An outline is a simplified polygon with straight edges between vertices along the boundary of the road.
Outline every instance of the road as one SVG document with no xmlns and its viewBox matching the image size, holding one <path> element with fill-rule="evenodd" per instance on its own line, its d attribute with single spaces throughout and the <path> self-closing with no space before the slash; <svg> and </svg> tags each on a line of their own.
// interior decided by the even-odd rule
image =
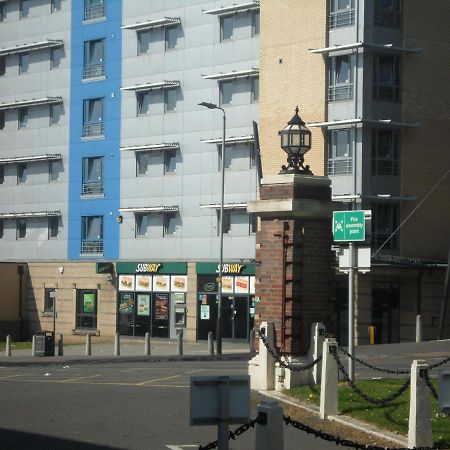
<svg viewBox="0 0 450 450">
<path fill-rule="evenodd" d="M 215 427 L 207 426 L 193 427 L 189 426 L 189 380 L 192 375 L 227 375 L 246 374 L 247 362 L 196 362 L 144 363 L 120 363 L 91 365 L 32 367 L 0 367 L 0 396 L 2 403 L 0 410 L 0 449 L 5 450 L 27 449 L 36 450 L 119 450 L 195 449 L 200 444 L 205 445 L 217 438 Z M 305 448 L 309 450 L 334 450 L 336 445 L 315 439 L 290 427 L 285 429 L 285 450 Z M 231 448 L 235 450 L 249 450 L 254 448 L 255 431 L 251 429 L 233 443 Z M 256 416 L 254 401 L 252 414 Z"/>
</svg>

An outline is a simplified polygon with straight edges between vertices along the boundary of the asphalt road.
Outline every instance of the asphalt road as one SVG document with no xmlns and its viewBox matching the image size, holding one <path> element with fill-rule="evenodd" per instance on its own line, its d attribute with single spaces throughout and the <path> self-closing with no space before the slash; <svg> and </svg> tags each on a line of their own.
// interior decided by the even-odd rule
<svg viewBox="0 0 450 450">
<path fill-rule="evenodd" d="M 189 422 L 189 383 L 191 375 L 227 375 L 246 374 L 247 362 L 200 362 L 141 363 L 120 363 L 64 367 L 60 365 L 43 367 L 0 367 L 0 449 L 5 450 L 25 449 L 38 450 L 111 450 L 116 449 L 143 450 L 169 449 L 173 450 L 196 449 L 199 444 L 205 445 L 217 438 L 215 426 L 202 426 L 190 427 Z M 315 439 L 290 427 L 285 429 L 285 449 L 331 450 L 336 445 Z M 229 447 L 235 450 L 254 450 L 255 431 L 251 429 L 240 437 Z M 257 399 L 253 400 L 252 415 L 256 415 L 255 410 Z"/>
</svg>

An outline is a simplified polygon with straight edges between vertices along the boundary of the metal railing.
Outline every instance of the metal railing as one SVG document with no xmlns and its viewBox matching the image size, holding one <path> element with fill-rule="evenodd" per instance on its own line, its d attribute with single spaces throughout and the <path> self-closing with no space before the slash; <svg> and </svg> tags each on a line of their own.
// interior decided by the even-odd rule
<svg viewBox="0 0 450 450">
<path fill-rule="evenodd" d="M 329 86 L 328 93 L 328 101 L 330 102 L 343 101 L 347 101 L 353 99 L 353 90 L 354 86 L 352 82 L 344 85 L 335 85 Z"/>
<path fill-rule="evenodd" d="M 104 190 L 103 183 L 104 185 L 103 181 L 100 181 L 96 182 L 84 182 L 82 185 L 82 195 L 94 195 L 103 194 Z"/>
<path fill-rule="evenodd" d="M 83 78 L 86 79 L 91 78 L 100 77 L 105 75 L 105 64 L 103 63 L 99 63 L 97 64 L 85 65 L 83 71 Z"/>
<path fill-rule="evenodd" d="M 398 175 L 399 171 L 399 164 L 398 160 L 394 160 L 372 159 L 372 174 L 377 175 Z"/>
<path fill-rule="evenodd" d="M 89 6 L 85 6 L 84 13 L 84 20 L 91 20 L 99 18 L 105 17 L 105 6 L 106 5 L 102 4 L 101 5 Z"/>
<path fill-rule="evenodd" d="M 81 253 L 84 254 L 102 254 L 103 252 L 103 240 L 94 240 L 96 241 L 88 240 L 83 240 L 81 244 Z"/>
<path fill-rule="evenodd" d="M 343 27 L 353 26 L 355 22 L 355 9 L 349 9 L 349 10 L 334 12 L 330 13 L 330 18 L 329 25 L 330 29 L 336 28 Z"/>
<path fill-rule="evenodd" d="M 353 166 L 353 162 L 351 158 L 347 159 L 341 159 L 343 160 L 337 159 L 329 160 L 328 163 L 328 168 L 327 166 L 328 171 L 327 173 L 331 175 L 338 174 L 345 174 L 352 173 Z"/>
<path fill-rule="evenodd" d="M 83 137 L 97 136 L 101 136 L 104 135 L 104 125 L 103 121 L 98 123 L 94 123 L 88 124 L 83 125 Z"/>
</svg>

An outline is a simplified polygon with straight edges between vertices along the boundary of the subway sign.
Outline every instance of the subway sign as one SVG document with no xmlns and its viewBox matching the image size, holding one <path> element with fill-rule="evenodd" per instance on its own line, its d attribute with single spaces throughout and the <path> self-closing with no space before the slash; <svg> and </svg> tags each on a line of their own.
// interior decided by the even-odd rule
<svg viewBox="0 0 450 450">
<path fill-rule="evenodd" d="M 222 266 L 222 275 L 255 275 L 255 265 L 246 265 L 239 263 L 224 263 Z M 219 264 L 215 263 L 202 263 L 200 262 L 196 264 L 196 270 L 197 274 L 204 275 L 213 275 L 219 273 Z"/>
<path fill-rule="evenodd" d="M 165 263 L 157 262 L 118 262 L 116 265 L 116 272 L 119 274 L 139 274 L 143 273 L 156 274 L 176 274 L 183 275 L 187 274 L 187 262 L 169 262 Z"/>
</svg>

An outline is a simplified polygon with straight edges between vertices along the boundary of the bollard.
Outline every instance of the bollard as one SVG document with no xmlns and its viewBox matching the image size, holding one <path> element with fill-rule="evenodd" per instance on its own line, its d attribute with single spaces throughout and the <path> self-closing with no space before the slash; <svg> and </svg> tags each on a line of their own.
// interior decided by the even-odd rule
<svg viewBox="0 0 450 450">
<path fill-rule="evenodd" d="M 89 334 L 86 334 L 86 356 L 91 356 L 91 334 L 87 333 Z"/>
<path fill-rule="evenodd" d="M 180 356 L 184 355 L 183 354 L 183 329 L 179 329 L 178 331 L 177 340 L 177 354 Z"/>
<path fill-rule="evenodd" d="M 311 327 L 311 343 L 310 348 L 308 354 L 308 360 L 313 361 L 320 357 L 322 355 L 324 338 L 325 338 L 325 327 L 323 323 L 314 322 Z M 320 384 L 321 374 L 321 361 L 312 367 L 312 379 L 313 383 L 317 385 Z"/>
<path fill-rule="evenodd" d="M 36 337 L 34 334 L 32 337 L 32 341 L 31 356 L 36 356 L 35 352 L 36 344 Z"/>
<path fill-rule="evenodd" d="M 320 407 L 320 419 L 326 419 L 329 415 L 338 415 L 338 369 L 337 364 L 330 350 L 334 347 L 337 351 L 337 341 L 332 338 L 326 338 L 323 344 L 323 358 L 322 363 L 321 384 Z"/>
<path fill-rule="evenodd" d="M 275 359 L 271 353 L 270 354 L 260 338 L 259 343 L 260 373 L 259 373 L 261 390 L 275 390 Z M 273 322 L 261 322 L 260 330 L 266 335 L 268 345 L 273 349 L 275 349 L 275 331 Z"/>
<path fill-rule="evenodd" d="M 146 332 L 145 335 L 145 355 L 149 356 L 151 353 L 150 337 L 150 333 L 148 332 Z"/>
<path fill-rule="evenodd" d="M 208 332 L 208 351 L 209 355 L 214 355 L 214 343 L 213 332 Z"/>
<path fill-rule="evenodd" d="M 369 341 L 370 345 L 374 345 L 375 343 L 376 327 L 372 325 L 371 324 L 368 328 L 369 337 Z"/>
<path fill-rule="evenodd" d="M 114 350 L 114 356 L 120 356 L 120 337 L 119 333 L 116 333 L 115 337 Z"/>
<path fill-rule="evenodd" d="M 60 334 L 58 341 L 58 345 L 57 356 L 63 356 L 63 334 Z"/>
<path fill-rule="evenodd" d="M 283 418 L 283 411 L 276 400 L 262 400 L 257 409 L 258 422 L 256 425 L 256 433 L 255 450 L 280 450 L 284 449 Z"/>
<path fill-rule="evenodd" d="M 251 353 L 255 353 L 255 348 L 254 344 L 255 340 L 255 330 L 253 329 L 251 329 L 249 335 L 249 352 Z"/>
<path fill-rule="evenodd" d="M 11 337 L 12 336 L 8 335 L 6 337 L 6 342 L 5 355 L 8 357 L 12 356 L 11 355 Z"/>
<path fill-rule="evenodd" d="M 424 360 L 414 360 L 411 367 L 410 407 L 409 418 L 408 443 L 408 448 L 423 447 L 433 447 L 429 390 L 425 378 L 428 370 L 428 366 Z"/>
<path fill-rule="evenodd" d="M 422 317 L 421 315 L 417 315 L 416 318 L 416 343 L 422 342 Z"/>
</svg>

